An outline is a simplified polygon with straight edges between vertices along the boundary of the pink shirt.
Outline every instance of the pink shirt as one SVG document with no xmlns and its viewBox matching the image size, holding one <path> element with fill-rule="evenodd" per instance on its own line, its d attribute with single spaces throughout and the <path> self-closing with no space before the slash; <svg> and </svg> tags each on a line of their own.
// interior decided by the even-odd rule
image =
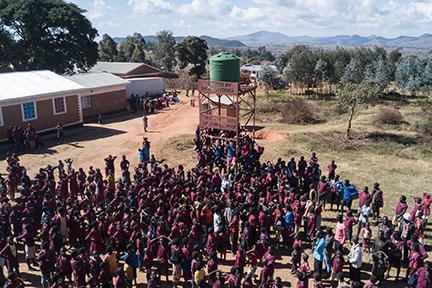
<svg viewBox="0 0 432 288">
<path fill-rule="evenodd" d="M 346 236 L 345 235 L 345 224 L 343 223 L 338 222 L 336 225 L 335 236 L 335 241 L 336 239 L 339 243 L 343 244 L 345 241 Z"/>
</svg>

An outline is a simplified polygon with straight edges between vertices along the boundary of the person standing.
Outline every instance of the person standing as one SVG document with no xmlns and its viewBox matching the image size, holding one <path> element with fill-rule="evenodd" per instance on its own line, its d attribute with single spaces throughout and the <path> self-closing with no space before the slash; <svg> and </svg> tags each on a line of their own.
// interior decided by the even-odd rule
<svg viewBox="0 0 432 288">
<path fill-rule="evenodd" d="M 314 247 L 313 251 L 314 261 L 314 272 L 318 272 L 321 276 L 322 272 L 322 264 L 324 257 L 324 251 L 326 244 L 326 242 L 322 230 L 319 230 L 317 234 L 317 238 Z"/>
<path fill-rule="evenodd" d="M 148 118 L 145 114 L 143 117 L 143 124 L 144 132 L 148 132 Z"/>
<path fill-rule="evenodd" d="M 379 183 L 375 183 L 374 186 L 374 188 L 372 192 L 372 202 L 373 218 L 375 219 L 379 219 L 380 217 L 380 208 L 382 208 L 384 204 L 383 197 L 383 192 L 380 188 L 380 184 Z"/>
<path fill-rule="evenodd" d="M 362 258 L 362 249 L 358 237 L 354 237 L 353 241 L 353 245 L 349 253 L 349 272 L 350 278 L 352 281 L 356 281 L 360 282 L 361 278 L 361 274 Z"/>
<path fill-rule="evenodd" d="M 57 130 L 57 144 L 60 144 L 64 142 L 64 130 L 62 125 L 59 121 L 56 128 Z"/>
</svg>

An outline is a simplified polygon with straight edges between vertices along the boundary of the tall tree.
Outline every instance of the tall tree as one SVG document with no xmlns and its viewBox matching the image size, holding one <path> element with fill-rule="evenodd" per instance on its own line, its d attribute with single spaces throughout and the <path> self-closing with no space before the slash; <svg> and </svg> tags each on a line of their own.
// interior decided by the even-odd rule
<svg viewBox="0 0 432 288">
<path fill-rule="evenodd" d="M 352 121 L 356 111 L 360 106 L 365 106 L 372 105 L 376 104 L 379 98 L 379 89 L 375 83 L 370 81 L 364 81 L 360 83 L 354 83 L 350 82 L 342 84 L 336 95 L 338 103 L 341 107 L 348 109 L 349 113 L 348 123 L 346 133 L 346 137 L 351 140 L 351 135 Z"/>
<path fill-rule="evenodd" d="M 345 67 L 342 78 L 341 79 L 341 83 L 357 83 L 357 84 L 362 82 L 363 78 L 364 71 L 362 69 L 361 64 L 357 59 L 353 58 L 352 58 L 349 64 Z"/>
<path fill-rule="evenodd" d="M 119 50 L 118 55 L 119 61 L 130 62 L 145 62 L 145 48 L 146 44 L 143 36 L 139 33 L 135 33 L 131 36 L 127 36 L 124 40 L 119 46 Z"/>
<path fill-rule="evenodd" d="M 175 49 L 176 41 L 171 31 L 160 31 L 157 35 L 158 40 L 157 40 L 155 53 L 156 59 L 160 64 L 164 70 L 171 71 L 176 64 Z"/>
<path fill-rule="evenodd" d="M 199 79 L 206 71 L 207 54 L 208 46 L 205 40 L 199 38 L 194 36 L 188 36 L 182 41 L 176 44 L 176 55 L 181 69 L 186 68 L 189 64 L 193 66 L 188 73 L 195 76 Z"/>
<path fill-rule="evenodd" d="M 117 49 L 117 43 L 107 34 L 102 35 L 102 39 L 99 43 L 98 48 L 98 56 L 99 60 L 103 61 L 112 62 L 116 61 L 118 52 Z"/>
<path fill-rule="evenodd" d="M 59 0 L 1 0 L 0 5 L 0 26 L 2 30 L 0 43 L 7 42 L 12 45 L 10 52 L 6 59 L 2 59 L 0 66 L 12 67 L 16 70 L 48 69 L 60 73 L 71 72 L 76 69 L 85 70 L 94 65 L 97 59 L 97 44 L 94 40 L 97 35 L 97 30 L 93 28 L 90 22 L 84 15 L 84 11 L 74 4 Z"/>
<path fill-rule="evenodd" d="M 137 46 L 135 46 L 134 52 L 132 54 L 130 60 L 130 62 L 138 63 L 142 63 L 145 62 L 146 58 L 144 52 L 144 51 Z"/>
<path fill-rule="evenodd" d="M 14 68 L 10 65 L 15 62 L 15 58 L 16 56 L 13 52 L 14 42 L 10 34 L 1 27 L 0 28 L 0 72 L 5 72 L 10 71 Z"/>
<path fill-rule="evenodd" d="M 420 88 L 421 86 L 421 79 L 423 70 L 421 66 L 422 64 L 420 60 L 416 57 L 412 56 L 404 57 L 404 58 L 398 63 L 395 75 L 395 79 L 397 86 L 401 89 L 410 91 L 413 96 Z"/>
<path fill-rule="evenodd" d="M 402 57 L 402 55 L 398 48 L 394 50 L 392 50 L 388 55 L 389 72 L 389 76 L 391 81 L 395 81 L 395 75 L 397 67 L 398 64 Z"/>
<path fill-rule="evenodd" d="M 278 78 L 275 70 L 269 66 L 265 65 L 265 67 L 264 65 L 259 73 L 259 76 L 258 81 L 264 85 L 267 97 L 269 94 L 269 89 L 274 87 L 277 82 L 278 82 Z"/>
</svg>

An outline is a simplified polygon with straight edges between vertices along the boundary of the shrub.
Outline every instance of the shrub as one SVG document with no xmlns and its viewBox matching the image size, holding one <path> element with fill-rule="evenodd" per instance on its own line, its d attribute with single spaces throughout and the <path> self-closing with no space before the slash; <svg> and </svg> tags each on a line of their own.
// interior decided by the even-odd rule
<svg viewBox="0 0 432 288">
<path fill-rule="evenodd" d="M 423 134 L 428 136 L 432 136 L 432 116 L 427 116 L 426 121 L 422 123 L 416 123 L 415 126 L 416 131 Z"/>
<path fill-rule="evenodd" d="M 304 99 L 297 97 L 293 98 L 290 98 L 286 103 L 282 104 L 281 109 L 282 117 L 281 122 L 291 124 L 312 124 L 319 123 L 320 120 L 317 114 L 317 109 L 315 105 L 311 104 Z"/>
<path fill-rule="evenodd" d="M 262 103 L 259 105 L 257 105 L 257 108 L 256 108 L 259 113 L 271 113 L 269 114 L 279 113 L 280 111 L 280 104 L 276 103 L 278 102 L 271 101 L 273 102 L 268 102 Z"/>
<path fill-rule="evenodd" d="M 404 122 L 404 118 L 401 112 L 395 108 L 391 107 L 384 107 L 386 108 L 381 108 L 376 116 L 376 120 L 378 124 L 387 125 L 396 125 L 398 126 Z"/>
</svg>

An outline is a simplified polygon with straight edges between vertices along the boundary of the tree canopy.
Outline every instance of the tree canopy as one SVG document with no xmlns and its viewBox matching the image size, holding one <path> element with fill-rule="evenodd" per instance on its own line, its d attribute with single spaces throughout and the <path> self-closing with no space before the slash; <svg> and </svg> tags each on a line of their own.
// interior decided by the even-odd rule
<svg viewBox="0 0 432 288">
<path fill-rule="evenodd" d="M 113 62 L 117 60 L 118 51 L 117 48 L 117 43 L 107 34 L 102 35 L 102 39 L 99 43 L 98 48 L 98 59 L 102 61 Z"/>
<path fill-rule="evenodd" d="M 351 135 L 352 120 L 357 108 L 361 106 L 373 105 L 376 104 L 379 99 L 379 88 L 374 81 L 363 81 L 358 83 L 349 82 L 341 85 L 341 86 L 336 95 L 338 103 L 340 106 L 349 110 L 349 116 L 347 130 L 346 135 L 349 140 Z"/>
<path fill-rule="evenodd" d="M 176 64 L 175 50 L 176 41 L 171 31 L 160 31 L 157 35 L 156 49 L 155 53 L 156 59 L 164 70 L 171 71 Z"/>
<path fill-rule="evenodd" d="M 96 63 L 98 50 L 97 44 L 94 40 L 97 35 L 97 30 L 92 27 L 91 23 L 84 15 L 84 11 L 74 4 L 59 0 L 1 0 L 0 5 L 0 52 L 7 50 L 6 54 L 0 53 L 0 69 L 7 70 L 23 70 L 48 69 L 60 73 L 70 72 L 76 69 L 84 71 Z"/>
<path fill-rule="evenodd" d="M 188 36 L 182 41 L 176 44 L 175 49 L 180 68 L 183 69 L 189 65 L 193 65 L 189 72 L 190 75 L 193 75 L 199 78 L 206 72 L 207 54 L 208 46 L 205 40 L 199 38 L 194 36 Z"/>
<path fill-rule="evenodd" d="M 143 36 L 139 33 L 135 33 L 131 36 L 127 36 L 122 43 L 118 46 L 118 60 L 124 62 L 132 62 L 141 63 L 146 61 L 145 52 L 146 43 Z"/>
</svg>

